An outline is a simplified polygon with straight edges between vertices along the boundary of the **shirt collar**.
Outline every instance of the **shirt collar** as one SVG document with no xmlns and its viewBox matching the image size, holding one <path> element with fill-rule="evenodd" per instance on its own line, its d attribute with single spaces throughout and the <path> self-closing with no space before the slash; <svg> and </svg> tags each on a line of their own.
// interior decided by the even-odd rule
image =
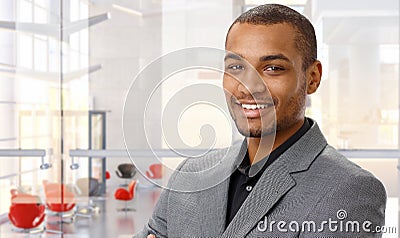
<svg viewBox="0 0 400 238">
<path fill-rule="evenodd" d="M 287 140 L 268 155 L 253 165 L 250 164 L 250 162 L 247 150 L 247 143 L 245 139 L 241 149 L 241 153 L 239 155 L 242 159 L 241 163 L 237 167 L 238 171 L 246 176 L 251 178 L 263 173 L 267 167 L 289 148 L 306 133 L 313 123 L 312 119 L 305 118 L 304 122 L 301 128 Z"/>
</svg>

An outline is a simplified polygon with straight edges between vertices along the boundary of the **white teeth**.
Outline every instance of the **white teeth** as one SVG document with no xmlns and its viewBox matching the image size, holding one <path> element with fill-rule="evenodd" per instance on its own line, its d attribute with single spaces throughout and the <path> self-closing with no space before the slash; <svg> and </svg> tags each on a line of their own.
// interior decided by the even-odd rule
<svg viewBox="0 0 400 238">
<path fill-rule="evenodd" d="M 241 104 L 242 108 L 250 110 L 261 109 L 263 109 L 267 107 L 269 105 L 265 104 Z"/>
</svg>

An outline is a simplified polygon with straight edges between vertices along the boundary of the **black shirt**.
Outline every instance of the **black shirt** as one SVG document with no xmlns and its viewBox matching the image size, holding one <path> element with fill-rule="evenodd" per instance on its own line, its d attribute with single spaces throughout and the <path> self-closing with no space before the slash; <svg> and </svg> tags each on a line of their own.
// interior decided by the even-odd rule
<svg viewBox="0 0 400 238">
<path fill-rule="evenodd" d="M 229 227 L 228 226 L 247 197 L 252 190 L 267 167 L 273 163 L 276 159 L 306 133 L 313 123 L 312 120 L 305 118 L 304 122 L 301 128 L 285 142 L 271 152 L 271 154 L 255 164 L 251 166 L 249 160 L 248 153 L 246 153 L 242 161 L 235 171 L 231 174 L 228 194 L 228 198 L 226 220 L 225 227 Z M 252 174 L 252 172 L 254 169 L 259 172 Z M 262 169 L 256 168 L 262 166 Z"/>
</svg>

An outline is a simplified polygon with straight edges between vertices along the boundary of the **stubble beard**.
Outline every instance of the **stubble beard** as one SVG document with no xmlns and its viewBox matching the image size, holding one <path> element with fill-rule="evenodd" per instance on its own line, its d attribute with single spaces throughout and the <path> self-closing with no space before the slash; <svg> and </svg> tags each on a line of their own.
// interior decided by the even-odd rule
<svg viewBox="0 0 400 238">
<path fill-rule="evenodd" d="M 303 118 L 305 115 L 305 103 L 307 94 L 306 93 L 306 85 L 304 81 L 304 86 L 302 87 L 298 93 L 290 98 L 289 99 L 287 103 L 288 106 L 282 116 L 277 116 L 276 131 L 279 132 L 287 129 L 291 127 L 296 123 L 297 123 L 299 118 Z"/>
</svg>

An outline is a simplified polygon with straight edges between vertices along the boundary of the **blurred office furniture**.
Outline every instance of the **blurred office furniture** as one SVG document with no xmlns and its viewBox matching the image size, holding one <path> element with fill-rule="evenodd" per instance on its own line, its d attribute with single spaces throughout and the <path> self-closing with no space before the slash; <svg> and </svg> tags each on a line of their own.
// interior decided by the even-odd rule
<svg viewBox="0 0 400 238">
<path fill-rule="evenodd" d="M 85 196 L 100 196 L 101 194 L 101 187 L 99 183 L 98 179 L 92 178 L 81 178 L 76 181 L 76 184 L 80 191 L 80 194 L 78 195 Z"/>
<path fill-rule="evenodd" d="M 83 216 L 90 217 L 90 215 L 94 212 L 96 213 L 100 211 L 100 207 L 96 205 L 91 197 L 96 196 L 101 196 L 101 186 L 96 178 L 81 178 L 76 181 L 76 187 L 77 185 L 79 191 L 78 196 L 83 196 L 83 197 L 87 196 L 89 197 L 88 204 L 84 205 L 79 205 L 77 208 L 77 215 L 79 216 Z"/>
<path fill-rule="evenodd" d="M 156 164 L 151 164 L 146 172 L 146 176 L 151 179 L 161 179 L 162 177 L 162 164 L 160 163 L 154 163 Z"/>
<path fill-rule="evenodd" d="M 133 199 L 135 195 L 135 189 L 137 184 L 137 180 L 133 180 L 129 183 L 128 188 L 128 189 L 123 188 L 119 188 L 116 190 L 114 195 L 115 199 L 125 201 L 125 207 L 120 209 L 117 210 L 119 211 L 136 211 L 136 209 L 127 207 L 127 201 L 129 201 Z"/>
<path fill-rule="evenodd" d="M 88 197 L 88 203 L 84 205 L 80 204 L 76 205 L 76 211 L 75 215 L 90 218 L 93 212 L 99 212 L 100 208 L 94 203 L 92 197 L 97 196 L 101 196 L 102 186 L 99 182 L 99 179 L 91 177 L 84 177 L 76 180 L 74 185 L 76 189 L 75 194 L 79 197 Z M 71 162 L 70 170 L 76 170 L 80 168 L 79 164 L 74 161 L 74 157 L 71 157 Z"/>
<path fill-rule="evenodd" d="M 29 233 L 35 231 L 43 231 L 45 228 L 38 228 L 43 222 L 45 218 L 45 206 L 41 202 L 39 197 L 33 195 L 21 193 L 14 189 L 9 192 L 11 192 L 11 205 L 9 211 L 8 217 L 10 221 L 16 229 L 14 230 Z"/>
<path fill-rule="evenodd" d="M 129 163 L 122 163 L 124 164 L 119 164 L 117 168 L 119 169 L 115 171 L 117 176 L 123 179 L 127 180 L 131 179 L 135 176 L 136 172 L 136 169 L 134 165 Z"/>
<path fill-rule="evenodd" d="M 75 196 L 72 192 L 68 190 L 64 184 L 56 183 L 49 183 L 45 180 L 43 181 L 43 185 L 45 193 L 46 203 L 47 206 L 50 211 L 49 215 L 60 216 L 61 220 L 56 222 L 62 222 L 71 223 L 74 218 L 74 213 L 73 209 L 75 206 Z M 64 220 L 64 218 L 67 219 L 68 220 Z"/>
</svg>

